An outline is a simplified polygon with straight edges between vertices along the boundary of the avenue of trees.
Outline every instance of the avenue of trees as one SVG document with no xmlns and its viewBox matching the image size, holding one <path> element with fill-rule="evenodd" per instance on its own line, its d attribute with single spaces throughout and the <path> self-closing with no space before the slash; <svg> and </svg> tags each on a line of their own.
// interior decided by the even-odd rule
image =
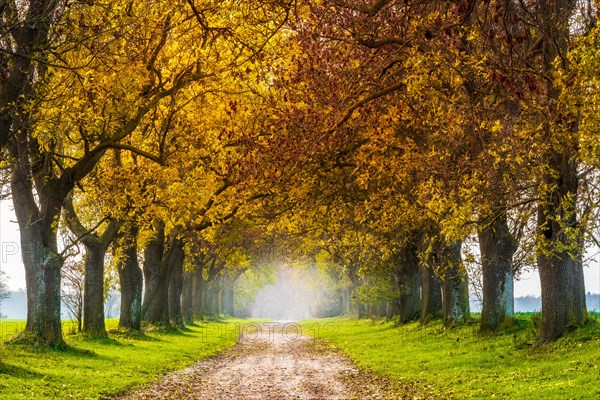
<svg viewBox="0 0 600 400">
<path fill-rule="evenodd" d="M 482 295 L 481 331 L 489 334 L 509 325 L 514 315 L 513 282 L 525 268 L 538 268 L 542 291 L 541 341 L 553 341 L 587 320 L 583 274 L 585 248 L 597 244 L 598 178 L 600 163 L 600 63 L 596 56 L 600 46 L 595 3 L 588 1 L 562 0 L 419 0 L 279 0 L 221 1 L 105 0 L 82 2 L 67 0 L 0 1 L 0 137 L 2 183 L 11 194 L 21 236 L 21 251 L 26 274 L 28 312 L 26 330 L 13 340 L 47 347 L 64 345 L 60 319 L 61 279 L 83 254 L 82 332 L 104 338 L 105 276 L 115 273 L 121 293 L 120 328 L 138 330 L 144 323 L 182 327 L 202 315 L 233 314 L 235 282 L 266 264 L 285 260 L 314 265 L 332 282 L 339 313 L 388 317 L 403 322 L 441 318 L 447 328 L 468 320 L 469 277 L 477 276 Z"/>
</svg>

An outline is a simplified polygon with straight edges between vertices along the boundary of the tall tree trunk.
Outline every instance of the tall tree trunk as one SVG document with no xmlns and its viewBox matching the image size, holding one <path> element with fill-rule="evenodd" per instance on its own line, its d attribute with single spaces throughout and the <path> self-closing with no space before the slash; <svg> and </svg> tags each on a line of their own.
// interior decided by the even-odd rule
<svg viewBox="0 0 600 400">
<path fill-rule="evenodd" d="M 210 315 L 214 316 L 218 316 L 220 313 L 220 289 L 219 277 L 214 277 L 209 284 L 210 302 L 209 301 L 210 307 Z"/>
<path fill-rule="evenodd" d="M 22 338 L 35 346 L 48 347 L 64 347 L 65 343 L 62 337 L 61 322 L 61 308 L 60 293 L 61 281 L 60 272 L 63 262 L 57 253 L 39 243 L 36 237 L 36 233 L 31 231 L 36 229 L 20 227 L 22 256 L 25 269 L 27 292 L 27 322 Z"/>
<path fill-rule="evenodd" d="M 542 133 L 544 142 L 554 143 L 547 150 L 544 161 L 544 171 L 540 187 L 538 210 L 538 247 L 537 258 L 540 277 L 542 305 L 542 322 L 540 332 L 540 340 L 544 342 L 554 340 L 564 335 L 568 329 L 581 325 L 586 317 L 585 291 L 581 261 L 583 250 L 577 210 L 579 178 L 577 173 L 578 117 L 574 111 L 559 108 L 561 91 L 557 84 L 552 79 L 546 79 L 547 109 Z M 557 68 L 564 75 L 569 73 L 568 58 L 564 56 L 569 52 L 570 37 L 572 33 L 571 19 L 577 10 L 577 2 L 570 0 L 553 0 L 539 5 L 537 9 L 541 35 L 544 39 L 542 45 L 543 71 L 546 77 L 555 77 Z M 561 62 L 558 68 L 557 60 Z"/>
<path fill-rule="evenodd" d="M 358 293 L 357 286 L 353 285 L 349 289 L 349 315 L 354 318 L 363 318 L 366 313 L 366 309 L 365 305 L 361 303 L 358 297 Z"/>
<path fill-rule="evenodd" d="M 349 262 L 347 265 L 346 273 L 351 283 L 348 289 L 349 299 L 349 315 L 355 318 L 361 318 L 365 316 L 366 310 L 365 305 L 360 302 L 358 290 L 357 289 L 361 283 L 361 278 L 358 273 L 359 265 L 355 262 Z"/>
<path fill-rule="evenodd" d="M 120 228 L 120 223 L 114 220 L 109 223 L 102 235 L 97 234 L 86 228 L 79 219 L 73 205 L 72 198 L 72 192 L 64 199 L 64 216 L 70 229 L 79 239 L 84 245 L 86 250 L 84 266 L 83 332 L 91 337 L 107 337 L 104 319 L 104 260 L 106 252 L 108 248 L 116 236 Z"/>
<path fill-rule="evenodd" d="M 92 245 L 86 245 L 86 252 L 84 264 L 84 283 L 83 332 L 91 337 L 107 337 L 104 315 L 104 260 L 106 251 L 101 244 L 96 244 Z"/>
<path fill-rule="evenodd" d="M 224 287 L 220 283 L 219 288 L 217 295 L 218 302 L 217 313 L 219 315 L 223 315 L 224 313 L 224 308 L 225 292 Z"/>
<path fill-rule="evenodd" d="M 157 220 L 153 223 L 155 234 L 148 244 L 144 252 L 144 261 L 143 268 L 145 287 L 142 309 L 143 320 L 152 324 L 163 325 L 169 325 L 168 305 L 169 271 L 164 259 L 164 248 L 165 240 L 164 231 L 165 227 L 163 221 Z"/>
<path fill-rule="evenodd" d="M 40 200 L 46 215 L 41 214 L 33 194 L 33 188 L 26 165 L 19 164 L 14 167 L 11 179 L 11 189 L 14 207 L 18 222 L 20 232 L 21 252 L 25 270 L 27 290 L 27 322 L 24 331 L 14 340 L 30 343 L 36 346 L 51 347 L 64 347 L 65 343 L 62 337 L 61 320 L 61 302 L 60 298 L 61 278 L 60 273 L 63 263 L 57 249 L 56 233 L 52 224 L 46 222 L 55 220 L 60 214 L 61 204 L 52 204 L 51 199 L 45 198 Z"/>
<path fill-rule="evenodd" d="M 340 314 L 343 315 L 350 315 L 350 291 L 349 287 L 344 287 L 340 289 L 341 291 L 341 303 Z"/>
<path fill-rule="evenodd" d="M 181 239 L 176 238 L 171 241 L 171 245 L 166 260 L 167 267 L 170 271 L 170 278 L 168 292 L 168 305 L 170 322 L 173 326 L 181 328 L 184 327 L 183 317 L 181 303 L 182 298 L 183 282 L 184 250 L 184 245 Z"/>
<path fill-rule="evenodd" d="M 482 266 L 483 292 L 483 304 L 479 329 L 483 332 L 493 332 L 508 320 L 514 318 L 514 294 L 513 271 L 513 256 L 516 250 L 516 243 L 509 230 L 506 213 L 503 209 L 494 218 L 493 222 L 478 232 L 479 243 Z"/>
<path fill-rule="evenodd" d="M 137 258 L 137 227 L 129 227 L 125 237 L 123 239 L 123 252 L 118 269 L 121 289 L 121 303 L 119 327 L 125 329 L 140 330 L 142 317 L 142 302 L 143 276 Z"/>
<path fill-rule="evenodd" d="M 192 288 L 192 312 L 195 317 L 201 317 L 205 310 L 205 303 L 206 281 L 204 280 L 202 267 L 201 265 L 197 265 L 192 278 L 193 283 Z"/>
<path fill-rule="evenodd" d="M 204 293 L 204 299 L 203 304 L 204 308 L 203 310 L 203 314 L 209 316 L 214 316 L 216 307 L 214 300 L 215 298 L 214 291 L 215 293 L 215 285 L 213 280 L 207 280 Z"/>
<path fill-rule="evenodd" d="M 420 286 L 418 270 L 419 262 L 417 252 L 417 247 L 413 242 L 403 247 L 397 255 L 395 259 L 394 279 L 394 283 L 399 293 L 399 297 L 395 300 L 400 322 L 405 323 L 415 320 L 420 316 Z"/>
<path fill-rule="evenodd" d="M 234 312 L 234 293 L 235 279 L 228 275 L 226 275 L 223 280 L 223 313 L 229 316 L 233 316 Z"/>
<path fill-rule="evenodd" d="M 440 280 L 433 271 L 433 266 L 424 264 L 419 265 L 419 277 L 421 289 L 420 306 L 420 323 L 424 325 L 431 321 L 432 319 L 439 318 L 442 312 L 442 303 L 441 284 Z"/>
<path fill-rule="evenodd" d="M 222 276 L 218 274 L 225 268 L 225 262 L 217 262 L 217 258 L 214 256 L 207 266 L 208 272 L 208 279 L 205 286 L 204 307 L 206 315 L 215 316 L 222 313 L 221 295 L 220 297 Z"/>
<path fill-rule="evenodd" d="M 443 245 L 441 261 L 443 262 L 442 289 L 442 317 L 444 326 L 449 327 L 466 322 L 469 316 L 468 285 L 468 278 L 461 259 L 461 253 L 462 241 L 457 241 L 449 245 Z"/>
<path fill-rule="evenodd" d="M 77 332 L 80 333 L 82 332 L 83 326 L 83 311 L 81 308 L 77 310 Z"/>
<path fill-rule="evenodd" d="M 218 316 L 222 313 L 221 307 L 221 298 L 222 300 L 221 291 L 221 286 L 220 277 L 216 277 L 218 278 L 213 279 L 212 294 L 212 299 L 213 315 Z"/>
<path fill-rule="evenodd" d="M 538 256 L 538 264 L 541 284 L 542 306 L 542 323 L 540 335 L 540 341 L 550 341 L 561 337 L 569 330 L 581 325 L 587 316 L 585 297 L 580 294 L 583 286 L 582 272 L 582 266 L 564 251 L 561 255 L 553 256 Z"/>
<path fill-rule="evenodd" d="M 471 156 L 473 164 L 486 169 L 489 174 L 489 178 L 485 180 L 486 188 L 480 188 L 479 192 L 485 193 L 485 199 L 494 203 L 488 216 L 492 222 L 480 228 L 478 234 L 482 261 L 483 289 L 483 306 L 480 327 L 482 332 L 495 331 L 501 323 L 513 316 L 513 282 L 512 257 L 516 249 L 509 231 L 506 219 L 506 212 L 500 199 L 503 193 L 508 191 L 502 177 L 504 166 L 486 164 L 487 160 L 484 151 L 488 146 L 488 139 L 495 136 L 489 132 L 481 132 L 481 116 L 474 114 L 473 119 L 465 128 L 469 138 Z M 485 91 L 484 87 L 490 84 L 487 80 L 482 80 L 476 72 L 467 67 L 466 78 L 463 82 L 463 86 L 474 109 L 482 104 Z M 466 28 L 463 32 L 459 47 L 460 51 L 471 56 L 476 55 L 479 49 L 468 38 L 470 30 Z M 463 21 L 465 27 L 470 27 L 477 23 L 476 2 L 472 1 L 473 7 Z M 512 101 L 505 99 L 508 107 L 501 112 L 506 112 L 506 116 L 514 117 L 518 106 Z M 484 165 L 477 164 L 483 159 Z"/>
<path fill-rule="evenodd" d="M 206 284 L 206 289 L 204 292 L 203 310 L 203 314 L 209 316 L 213 316 L 215 307 L 214 306 L 214 285 L 212 281 L 208 281 Z"/>
<path fill-rule="evenodd" d="M 190 272 L 185 271 L 183 274 L 182 302 L 182 313 L 184 324 L 189 325 L 193 324 L 193 318 L 194 314 L 193 309 L 193 278 L 194 274 Z"/>
<path fill-rule="evenodd" d="M 559 182 L 554 176 L 547 176 L 545 180 L 557 185 L 556 189 L 547 194 L 538 207 L 538 228 L 540 232 L 540 246 L 537 257 L 541 288 L 542 310 L 542 323 L 540 334 L 540 341 L 551 341 L 563 336 L 567 331 L 582 324 L 587 316 L 583 270 L 581 261 L 583 252 L 581 233 L 565 233 L 570 229 L 577 230 L 577 218 L 575 209 L 577 185 L 576 163 L 572 156 L 567 154 L 562 155 L 555 154 L 553 170 L 561 170 L 561 176 Z"/>
<path fill-rule="evenodd" d="M 424 233 L 422 234 L 419 246 L 419 250 L 421 254 L 419 266 L 419 278 L 421 291 L 420 302 L 420 322 L 423 326 L 433 319 L 439 318 L 442 314 L 443 301 L 442 301 L 441 282 L 437 272 L 440 263 L 438 251 L 438 246 L 431 246 L 427 235 Z"/>
</svg>

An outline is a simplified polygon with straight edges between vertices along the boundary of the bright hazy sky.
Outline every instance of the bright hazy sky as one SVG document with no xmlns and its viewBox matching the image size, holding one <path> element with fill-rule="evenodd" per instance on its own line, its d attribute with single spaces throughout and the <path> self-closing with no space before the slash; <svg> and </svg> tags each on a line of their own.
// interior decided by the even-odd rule
<svg viewBox="0 0 600 400">
<path fill-rule="evenodd" d="M 11 289 L 25 288 L 25 278 L 24 271 L 19 250 L 19 242 L 20 242 L 16 218 L 12 209 L 12 205 L 11 201 L 0 201 L 0 239 L 1 261 L 0 268 L 8 274 L 9 278 L 8 284 Z M 520 281 L 515 282 L 515 297 L 530 295 L 540 295 L 540 286 L 537 272 L 533 271 L 524 275 Z M 586 292 L 600 293 L 600 256 L 596 256 L 594 260 L 585 269 Z"/>
</svg>

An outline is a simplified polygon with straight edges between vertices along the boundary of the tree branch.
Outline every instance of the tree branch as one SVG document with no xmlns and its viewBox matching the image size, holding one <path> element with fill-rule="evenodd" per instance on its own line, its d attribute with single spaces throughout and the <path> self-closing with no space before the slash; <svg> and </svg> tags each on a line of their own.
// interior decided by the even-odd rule
<svg viewBox="0 0 600 400">
<path fill-rule="evenodd" d="M 372 17 L 378 14 L 383 7 L 391 1 L 389 0 L 378 0 L 370 7 L 362 6 L 354 4 L 351 4 L 346 1 L 342 0 L 334 0 L 333 2 L 336 6 L 360 12 L 368 15 Z"/>
<path fill-rule="evenodd" d="M 97 235 L 93 233 L 107 218 L 103 219 L 95 226 L 89 230 L 82 224 L 74 209 L 72 198 L 72 193 L 69 193 L 65 198 L 63 204 L 63 215 L 70 230 L 77 236 L 76 241 L 81 241 L 87 246 L 100 244 L 100 239 Z"/>
<path fill-rule="evenodd" d="M 405 84 L 401 82 L 376 92 L 374 92 L 353 104 L 347 111 L 343 118 L 335 124 L 335 126 L 326 131 L 326 134 L 330 134 L 338 129 L 351 118 L 353 114 L 356 110 L 374 100 L 399 90 L 405 87 Z"/>
</svg>

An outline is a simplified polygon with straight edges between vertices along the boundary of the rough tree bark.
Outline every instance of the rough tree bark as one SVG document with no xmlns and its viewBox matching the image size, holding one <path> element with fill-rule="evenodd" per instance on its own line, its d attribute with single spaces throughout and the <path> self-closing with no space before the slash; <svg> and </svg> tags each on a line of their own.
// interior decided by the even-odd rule
<svg viewBox="0 0 600 400">
<path fill-rule="evenodd" d="M 122 253 L 118 268 L 121 291 L 121 303 L 119 327 L 125 329 L 140 330 L 142 317 L 142 302 L 143 280 L 142 272 L 139 266 L 137 255 L 137 240 L 138 230 L 135 225 L 129 224 L 122 239 Z"/>
<path fill-rule="evenodd" d="M 182 312 L 183 320 L 184 324 L 189 325 L 193 324 L 194 311 L 193 310 L 193 282 L 193 278 L 194 274 L 192 272 L 184 271 L 183 274 L 182 303 Z"/>
<path fill-rule="evenodd" d="M 556 171 L 560 170 L 561 176 L 559 182 L 552 176 L 547 176 L 545 180 L 551 184 L 557 184 L 556 189 L 551 191 L 539 206 L 538 217 L 538 227 L 542 242 L 537 257 L 541 287 L 542 309 L 542 324 L 540 332 L 540 340 L 544 342 L 554 340 L 561 337 L 569 330 L 582 324 L 585 320 L 587 315 L 583 270 L 581 259 L 583 251 L 580 236 L 581 232 L 571 238 L 564 228 L 577 228 L 577 219 L 575 208 L 577 185 L 576 163 L 570 154 L 555 154 L 552 167 Z"/>
<path fill-rule="evenodd" d="M 348 262 L 347 265 L 347 271 L 346 269 L 347 276 L 351 282 L 348 288 L 349 314 L 352 317 L 356 318 L 360 318 L 364 317 L 366 312 L 365 305 L 361 303 L 359 298 L 357 289 L 361 282 L 361 278 L 358 273 L 358 264 L 355 262 Z"/>
<path fill-rule="evenodd" d="M 394 285 L 400 296 L 393 300 L 395 309 L 401 323 L 405 323 L 418 319 L 420 314 L 420 286 L 418 269 L 419 263 L 416 244 L 411 242 L 403 247 L 398 253 L 395 258 L 395 266 L 393 273 Z"/>
<path fill-rule="evenodd" d="M 435 273 L 432 265 L 422 264 L 419 267 L 419 277 L 421 289 L 420 306 L 420 323 L 424 325 L 431 321 L 433 319 L 439 318 L 442 312 L 442 301 L 441 284 L 440 280 Z"/>
<path fill-rule="evenodd" d="M 153 238 L 148 243 L 144 253 L 144 260 L 143 269 L 145 281 L 145 290 L 142 310 L 143 320 L 152 324 L 168 326 L 172 324 L 179 326 L 183 326 L 183 319 L 181 311 L 181 295 L 183 283 L 182 279 L 184 256 L 184 245 L 176 230 L 172 231 L 168 239 L 168 245 L 165 250 L 165 223 L 157 219 L 152 223 L 155 233 Z M 171 294 L 172 301 L 169 300 Z"/>
<path fill-rule="evenodd" d="M 168 310 L 170 322 L 173 326 L 180 328 L 184 328 L 184 320 L 182 310 L 183 273 L 184 259 L 184 244 L 182 240 L 177 238 L 171 239 L 171 246 L 167 254 L 166 261 L 167 267 L 170 271 L 170 276 L 168 290 Z"/>
<path fill-rule="evenodd" d="M 46 187 L 47 196 L 39 196 L 40 208 L 34 196 L 29 156 L 20 156 L 13 169 L 11 179 L 11 188 L 14 207 L 18 222 L 20 234 L 22 259 L 25 267 L 27 291 L 27 321 L 25 329 L 15 340 L 39 346 L 50 347 L 63 347 L 65 344 L 62 337 L 61 322 L 61 309 L 60 292 L 61 284 L 60 271 L 64 260 L 58 253 L 56 232 L 53 223 L 60 216 L 61 206 L 63 198 L 58 190 L 51 191 Z M 19 135 L 19 141 L 27 141 L 26 135 Z M 18 153 L 26 149 L 26 144 L 18 147 Z"/>
<path fill-rule="evenodd" d="M 164 232 L 165 226 L 161 220 L 156 219 L 153 223 L 154 235 L 147 245 L 144 254 L 143 270 L 145 287 L 142 308 L 142 312 L 143 320 L 155 324 L 161 324 L 168 325 L 169 323 L 167 302 L 168 294 L 169 277 L 168 270 L 164 262 L 164 254 L 165 236 Z"/>
<path fill-rule="evenodd" d="M 442 313 L 442 318 L 444 327 L 449 327 L 466 322 L 469 316 L 468 285 L 468 278 L 461 260 L 461 255 L 462 241 L 456 241 L 448 245 L 442 245 L 442 249 L 440 252 L 440 261 L 443 263 L 442 268 Z"/>
<path fill-rule="evenodd" d="M 193 273 L 192 282 L 192 312 L 195 317 L 201 317 L 205 310 L 206 282 L 203 276 L 203 265 L 197 262 L 196 269 Z"/>
<path fill-rule="evenodd" d="M 516 243 L 509 230 L 505 211 L 501 211 L 498 215 L 494 216 L 494 220 L 478 232 L 479 243 L 482 267 L 483 291 L 483 305 L 481 314 L 480 327 L 481 333 L 494 332 L 501 326 L 514 317 L 514 305 L 513 256 L 517 248 Z"/>
<path fill-rule="evenodd" d="M 91 337 L 107 337 L 107 334 L 104 321 L 104 261 L 106 250 L 99 244 L 91 244 L 85 245 L 86 251 L 84 259 L 84 288 L 83 333 Z"/>
</svg>

